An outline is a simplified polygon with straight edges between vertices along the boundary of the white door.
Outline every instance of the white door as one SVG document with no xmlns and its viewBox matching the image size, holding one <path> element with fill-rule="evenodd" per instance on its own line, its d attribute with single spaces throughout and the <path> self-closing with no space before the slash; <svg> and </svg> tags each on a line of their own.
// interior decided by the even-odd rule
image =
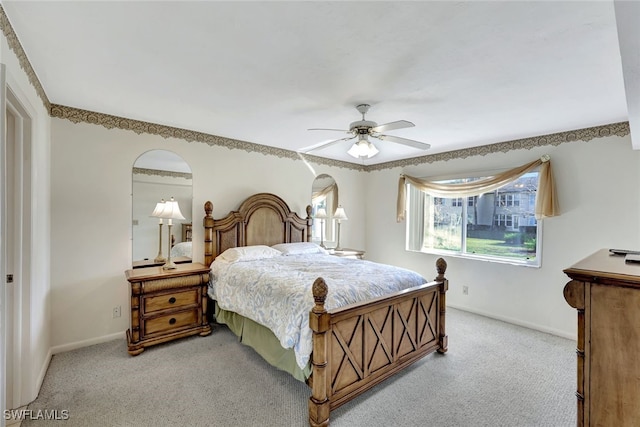
<svg viewBox="0 0 640 427">
<path fill-rule="evenodd" d="M 30 148 L 30 118 L 13 93 L 7 89 L 4 64 L 0 64 L 0 112 L 4 114 L 0 121 L 0 284 L 0 367 L 0 427 L 6 425 L 5 410 L 15 409 L 27 403 L 29 373 L 23 370 L 29 365 L 23 362 L 23 357 L 29 356 L 29 313 L 28 292 L 30 284 L 30 264 L 24 261 L 29 260 L 30 246 L 31 183 Z"/>
<path fill-rule="evenodd" d="M 3 117 L 0 120 L 0 288 L 0 327 L 0 409 L 2 412 L 0 419 L 0 427 L 5 427 L 4 415 L 6 408 L 6 355 L 7 351 L 6 317 L 6 298 L 5 294 L 7 285 L 6 280 L 6 231 L 7 227 L 6 218 L 6 187 L 7 183 L 5 154 L 6 146 L 5 114 L 6 108 L 5 64 L 0 64 L 0 111 Z"/>
</svg>

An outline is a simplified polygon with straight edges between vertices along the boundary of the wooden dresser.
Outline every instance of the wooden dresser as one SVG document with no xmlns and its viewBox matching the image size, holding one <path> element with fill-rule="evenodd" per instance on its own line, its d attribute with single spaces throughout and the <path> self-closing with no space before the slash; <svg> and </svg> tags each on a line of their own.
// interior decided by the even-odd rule
<svg viewBox="0 0 640 427">
<path fill-rule="evenodd" d="M 563 271 L 572 279 L 564 288 L 564 296 L 569 305 L 577 309 L 578 321 L 577 354 L 577 426 L 640 426 L 640 264 L 625 263 L 624 255 L 610 255 L 608 249 L 603 249 Z"/>
<path fill-rule="evenodd" d="M 125 271 L 126 277 L 130 284 L 131 298 L 131 327 L 127 332 L 128 353 L 132 355 L 138 355 L 147 347 L 180 338 L 197 334 L 204 336 L 211 334 L 211 327 L 207 320 L 207 291 L 210 269 L 199 263 L 178 264 L 177 269 L 165 270 L 160 267 L 137 268 Z"/>
</svg>

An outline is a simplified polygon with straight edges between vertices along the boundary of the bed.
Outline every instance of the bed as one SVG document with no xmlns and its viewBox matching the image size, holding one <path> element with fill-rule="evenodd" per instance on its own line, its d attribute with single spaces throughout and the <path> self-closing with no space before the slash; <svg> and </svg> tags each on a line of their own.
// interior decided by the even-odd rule
<svg viewBox="0 0 640 427">
<path fill-rule="evenodd" d="M 192 244 L 191 240 L 186 242 L 181 242 L 173 245 L 170 251 L 170 254 L 172 258 L 182 257 L 186 257 L 191 258 L 192 256 Z"/>
<path fill-rule="evenodd" d="M 311 247 L 311 207 L 307 206 L 305 219 L 299 216 L 278 196 L 268 193 L 260 193 L 247 198 L 238 209 L 219 219 L 213 219 L 213 203 L 205 202 L 204 233 L 205 265 L 212 265 L 212 283 L 209 294 L 213 301 L 216 321 L 227 325 L 246 344 L 254 348 L 269 363 L 307 382 L 312 390 L 309 400 L 309 423 L 312 427 L 329 425 L 330 412 L 428 354 L 447 351 L 447 336 L 445 332 L 446 296 L 448 282 L 445 278 L 446 262 L 441 258 L 436 261 L 437 278 L 429 283 L 422 279 L 401 290 L 359 300 L 339 299 L 340 282 L 349 283 L 352 279 L 341 278 L 336 269 L 360 270 L 360 276 L 382 276 L 382 272 L 369 273 L 380 265 L 366 261 L 341 259 L 330 255 L 298 253 L 252 259 L 245 264 L 256 263 L 263 272 L 270 269 L 276 271 L 294 269 L 287 262 L 299 263 L 294 272 L 302 280 L 298 285 L 304 294 L 300 299 L 308 306 L 308 315 L 290 314 L 288 308 L 282 308 L 282 294 L 270 301 L 254 290 L 250 298 L 241 296 L 237 299 L 259 299 L 274 312 L 281 311 L 286 315 L 300 320 L 300 342 L 283 341 L 281 330 L 267 327 L 257 314 L 243 312 L 243 308 L 228 307 L 221 292 L 223 272 L 234 272 L 230 282 L 246 277 L 236 269 L 245 262 L 219 262 L 230 255 L 243 257 L 261 251 L 268 253 L 271 247 Z M 330 266 L 328 271 L 320 266 L 325 263 Z"/>
</svg>

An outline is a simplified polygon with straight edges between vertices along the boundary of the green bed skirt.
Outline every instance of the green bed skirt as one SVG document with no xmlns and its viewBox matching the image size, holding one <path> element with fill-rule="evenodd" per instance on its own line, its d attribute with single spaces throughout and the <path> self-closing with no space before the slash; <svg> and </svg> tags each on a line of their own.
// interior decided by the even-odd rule
<svg viewBox="0 0 640 427">
<path fill-rule="evenodd" d="M 308 363 L 304 370 L 297 365 L 293 349 L 286 349 L 281 346 L 277 338 L 270 329 L 234 312 L 223 310 L 216 303 L 214 316 L 217 323 L 226 325 L 233 333 L 239 337 L 240 342 L 251 347 L 259 354 L 270 364 L 275 367 L 289 373 L 295 378 L 301 381 L 305 382 L 311 374 L 311 367 Z"/>
</svg>

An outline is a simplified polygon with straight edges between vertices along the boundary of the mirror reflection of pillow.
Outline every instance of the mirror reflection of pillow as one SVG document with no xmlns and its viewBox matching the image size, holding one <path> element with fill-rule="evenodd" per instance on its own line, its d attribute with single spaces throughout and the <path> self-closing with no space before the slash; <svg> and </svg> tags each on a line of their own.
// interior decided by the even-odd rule
<svg viewBox="0 0 640 427">
<path fill-rule="evenodd" d="M 282 252 L 265 245 L 253 245 L 255 246 L 250 246 L 230 248 L 226 250 L 215 259 L 221 258 L 224 261 L 231 263 L 236 262 L 256 260 L 260 259 L 271 258 L 278 256 L 282 256 Z"/>
<path fill-rule="evenodd" d="M 328 252 L 323 248 L 317 244 L 312 242 L 296 242 L 294 243 L 285 243 L 273 245 L 272 248 L 279 250 L 282 254 L 287 255 L 310 254 L 327 254 Z"/>
<path fill-rule="evenodd" d="M 180 242 L 173 246 L 170 253 L 172 258 L 175 257 L 182 257 L 182 256 L 192 258 L 192 242 Z"/>
</svg>

